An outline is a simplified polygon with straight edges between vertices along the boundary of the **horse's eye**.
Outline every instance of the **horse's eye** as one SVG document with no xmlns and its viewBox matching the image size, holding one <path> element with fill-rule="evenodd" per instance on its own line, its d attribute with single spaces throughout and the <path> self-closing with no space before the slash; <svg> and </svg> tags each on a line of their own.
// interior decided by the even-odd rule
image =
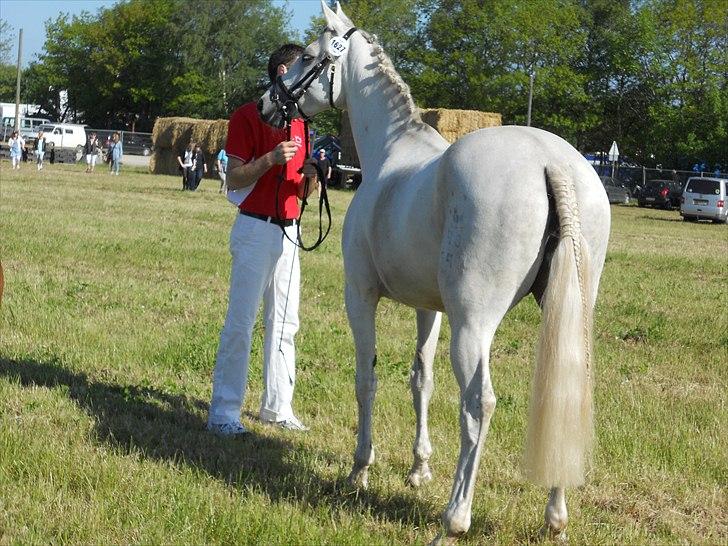
<svg viewBox="0 0 728 546">
<path fill-rule="evenodd" d="M 305 65 L 306 64 L 312 61 L 314 58 L 313 56 L 305 53 L 302 56 L 302 61 Z"/>
</svg>

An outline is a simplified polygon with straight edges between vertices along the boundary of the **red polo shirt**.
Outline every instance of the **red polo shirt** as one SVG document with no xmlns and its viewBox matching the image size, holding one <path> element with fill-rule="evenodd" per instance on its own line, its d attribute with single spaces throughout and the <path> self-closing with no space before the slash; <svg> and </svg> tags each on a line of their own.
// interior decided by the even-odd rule
<svg viewBox="0 0 728 546">
<path fill-rule="evenodd" d="M 299 150 L 286 165 L 275 165 L 259 178 L 250 194 L 242 202 L 238 208 L 245 211 L 283 219 L 293 219 L 299 217 L 299 210 L 297 198 L 298 188 L 304 178 L 298 172 L 305 162 L 305 125 L 302 120 L 296 119 L 292 121 L 290 140 L 299 143 Z M 226 153 L 241 160 L 246 163 L 261 157 L 287 139 L 286 129 L 275 129 L 263 122 L 258 115 L 256 103 L 250 102 L 237 109 L 231 116 L 228 127 L 227 141 L 225 147 Z M 276 194 L 278 198 L 278 206 L 276 206 Z"/>
</svg>

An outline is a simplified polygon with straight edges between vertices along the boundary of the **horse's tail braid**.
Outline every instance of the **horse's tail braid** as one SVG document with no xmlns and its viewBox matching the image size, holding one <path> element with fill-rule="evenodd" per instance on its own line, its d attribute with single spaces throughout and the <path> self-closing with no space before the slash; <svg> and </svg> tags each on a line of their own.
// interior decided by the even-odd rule
<svg viewBox="0 0 728 546">
<path fill-rule="evenodd" d="M 530 407 L 529 422 L 525 454 L 525 470 L 530 480 L 548 487 L 564 487 L 582 484 L 589 464 L 593 437 L 591 360 L 591 335 L 592 313 L 589 255 L 588 246 L 582 234 L 578 205 L 572 177 L 561 169 L 554 166 L 547 166 L 546 175 L 553 195 L 560 228 L 559 242 L 551 261 L 548 283 L 541 304 L 543 315 Z"/>
</svg>

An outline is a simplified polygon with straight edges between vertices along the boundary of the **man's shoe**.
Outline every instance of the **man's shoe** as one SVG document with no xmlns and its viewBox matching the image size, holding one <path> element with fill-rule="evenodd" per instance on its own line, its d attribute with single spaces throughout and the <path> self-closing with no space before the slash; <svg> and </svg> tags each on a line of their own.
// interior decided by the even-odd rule
<svg viewBox="0 0 728 546">
<path fill-rule="evenodd" d="M 207 428 L 209 431 L 219 436 L 229 437 L 246 435 L 248 433 L 247 429 L 239 422 L 230 422 L 226 423 L 208 423 Z"/>
<path fill-rule="evenodd" d="M 308 431 L 309 427 L 305 426 L 299 419 L 294 416 L 282 421 L 278 421 L 274 423 L 282 428 L 289 430 L 300 431 Z"/>
</svg>

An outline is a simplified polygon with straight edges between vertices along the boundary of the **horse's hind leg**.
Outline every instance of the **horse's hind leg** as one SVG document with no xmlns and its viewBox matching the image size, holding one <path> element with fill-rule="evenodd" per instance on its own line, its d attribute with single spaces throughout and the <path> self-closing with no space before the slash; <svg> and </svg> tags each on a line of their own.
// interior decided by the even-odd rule
<svg viewBox="0 0 728 546">
<path fill-rule="evenodd" d="M 417 422 L 416 436 L 413 448 L 414 461 L 407 480 L 410 485 L 418 487 L 423 483 L 430 481 L 432 477 L 428 462 L 432 452 L 428 429 L 428 411 L 429 403 L 433 389 L 433 363 L 441 321 L 441 314 L 433 311 L 417 309 L 417 345 L 410 376 L 410 383 Z"/>
<path fill-rule="evenodd" d="M 446 535 L 437 538 L 436 542 L 450 543 L 469 529 L 471 521 L 471 510 L 475 484 L 481 451 L 496 404 L 496 398 L 492 387 L 489 368 L 489 350 L 497 325 L 492 316 L 487 317 L 459 316 L 449 313 L 452 332 L 451 351 L 452 367 L 460 387 L 461 396 L 460 415 L 461 449 L 450 501 L 442 517 Z"/>
<path fill-rule="evenodd" d="M 545 525 L 543 530 L 544 534 L 557 537 L 561 540 L 566 540 L 566 533 L 565 529 L 568 521 L 568 516 L 565 497 L 565 492 L 564 488 L 558 487 L 554 487 L 550 489 L 549 497 L 544 516 L 545 520 Z"/>
<path fill-rule="evenodd" d="M 345 298 L 347 313 L 355 344 L 356 358 L 356 394 L 358 405 L 358 426 L 357 445 L 354 457 L 354 464 L 348 479 L 350 483 L 366 488 L 368 484 L 368 468 L 374 461 L 374 449 L 372 443 L 372 412 L 377 384 L 375 369 L 376 362 L 375 315 L 378 299 L 374 294 L 363 293 L 347 283 L 345 290 Z"/>
</svg>

